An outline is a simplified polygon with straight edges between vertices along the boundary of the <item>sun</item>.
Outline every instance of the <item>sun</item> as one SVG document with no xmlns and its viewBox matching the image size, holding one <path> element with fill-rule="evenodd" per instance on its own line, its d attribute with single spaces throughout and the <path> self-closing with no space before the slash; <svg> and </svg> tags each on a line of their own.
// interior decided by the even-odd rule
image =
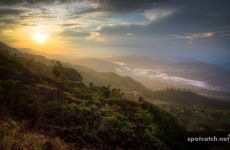
<svg viewBox="0 0 230 150">
<path fill-rule="evenodd" d="M 33 34 L 33 38 L 36 42 L 41 43 L 47 42 L 45 41 L 48 39 L 48 35 L 44 33 L 40 32 L 37 32 Z"/>
</svg>

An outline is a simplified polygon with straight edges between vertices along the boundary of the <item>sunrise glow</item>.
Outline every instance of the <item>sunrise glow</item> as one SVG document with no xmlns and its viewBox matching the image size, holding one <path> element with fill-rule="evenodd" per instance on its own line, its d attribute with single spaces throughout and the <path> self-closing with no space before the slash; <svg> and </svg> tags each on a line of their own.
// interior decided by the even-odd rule
<svg viewBox="0 0 230 150">
<path fill-rule="evenodd" d="M 33 34 L 33 38 L 36 42 L 41 43 L 47 42 L 45 41 L 48 39 L 48 35 L 45 34 L 40 32 L 37 32 Z"/>
</svg>

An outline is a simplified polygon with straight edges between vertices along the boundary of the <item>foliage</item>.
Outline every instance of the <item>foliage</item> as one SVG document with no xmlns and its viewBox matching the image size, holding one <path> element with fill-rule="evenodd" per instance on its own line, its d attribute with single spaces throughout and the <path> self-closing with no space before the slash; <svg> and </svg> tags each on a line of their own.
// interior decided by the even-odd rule
<svg viewBox="0 0 230 150">
<path fill-rule="evenodd" d="M 56 62 L 54 63 L 56 64 L 54 64 L 52 72 L 56 78 L 59 78 L 60 77 L 67 80 L 70 80 L 78 82 L 82 82 L 82 76 L 74 69 L 69 67 L 65 67 L 58 61 Z"/>
<path fill-rule="evenodd" d="M 23 128 L 21 124 L 12 120 L 8 120 L 4 122 L 0 122 L 0 149 L 5 150 L 23 150 L 27 149 L 32 150 L 63 150 L 68 149 L 68 146 L 62 141 L 58 138 L 53 138 L 42 135 L 42 134 L 25 131 L 23 131 Z"/>
<path fill-rule="evenodd" d="M 82 83 L 82 77 L 78 71 L 72 68 L 66 67 L 59 62 L 49 65 L 38 63 L 38 65 L 43 67 L 36 67 L 36 61 L 30 66 L 25 58 L 19 58 L 5 53 L 1 53 L 0 58 L 0 72 L 6 72 L 6 74 L 0 76 L 0 112 L 4 112 L 5 116 L 0 116 L 6 120 L 12 119 L 18 122 L 10 122 L 4 121 L 10 129 L 5 129 L 1 130 L 1 145 L 6 149 L 12 149 L 12 146 L 17 146 L 21 149 L 65 149 L 65 143 L 74 147 L 74 149 L 169 149 L 187 149 L 186 138 L 188 134 L 184 128 L 178 125 L 177 120 L 168 113 L 142 99 L 141 102 L 132 101 L 124 98 L 120 89 L 113 89 L 109 86 L 105 86 L 99 87 L 92 84 L 88 86 Z M 46 133 L 46 135 L 41 135 L 37 133 Z M 23 132 L 21 127 L 19 124 L 23 126 Z M 31 131 L 36 131 L 36 133 L 30 132 Z"/>
</svg>

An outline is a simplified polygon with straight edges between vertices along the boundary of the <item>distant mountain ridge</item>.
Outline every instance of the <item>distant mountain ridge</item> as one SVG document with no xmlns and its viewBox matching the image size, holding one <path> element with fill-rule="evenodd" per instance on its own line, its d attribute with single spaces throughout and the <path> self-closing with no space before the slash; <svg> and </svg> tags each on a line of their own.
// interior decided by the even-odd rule
<svg viewBox="0 0 230 150">
<path fill-rule="evenodd" d="M 99 86 L 106 86 L 110 85 L 115 88 L 122 88 L 120 89 L 126 92 L 133 91 L 138 91 L 146 95 L 150 96 L 151 94 L 151 90 L 150 90 L 145 87 L 140 83 L 136 81 L 129 77 L 123 77 L 115 73 L 111 72 L 98 72 L 90 68 L 83 66 L 79 65 L 75 65 L 67 63 L 64 65 L 67 65 L 76 68 L 83 76 L 83 81 L 87 84 L 89 84 L 91 82 Z M 34 61 L 42 63 L 46 65 L 51 65 L 54 63 L 51 63 L 57 60 L 53 59 L 48 59 L 44 57 L 45 56 L 31 54 L 27 53 L 23 53 L 18 50 L 14 48 L 12 48 L 1 42 L 0 45 L 0 49 L 2 50 L 6 50 L 12 54 L 22 57 L 27 58 L 25 59 L 30 59 Z"/>
<path fill-rule="evenodd" d="M 98 86 L 107 86 L 109 85 L 114 88 L 120 88 L 122 91 L 127 92 L 131 94 L 138 93 L 151 99 L 152 98 L 154 99 L 165 100 L 165 97 L 165 96 L 170 95 L 170 94 L 174 96 L 170 99 L 166 99 L 168 101 L 185 104 L 191 103 L 189 104 L 205 107 L 223 108 L 223 106 L 226 105 L 224 108 L 226 108 L 230 107 L 226 101 L 221 101 L 214 99 L 211 98 L 212 105 L 208 105 L 206 106 L 203 104 L 208 103 L 209 99 L 203 96 L 198 95 L 194 93 L 194 97 L 200 99 L 194 101 L 190 98 L 192 97 L 187 97 L 187 102 L 185 102 L 186 98 L 186 96 L 181 102 L 181 97 L 184 97 L 181 95 L 187 95 L 187 92 L 183 93 L 183 91 L 172 91 L 172 93 L 166 91 L 167 95 L 164 95 L 165 94 L 165 90 L 160 91 L 156 91 L 154 92 L 145 87 L 140 83 L 127 76 L 125 77 L 119 75 L 113 72 L 98 72 L 88 67 L 83 66 L 82 67 L 83 63 L 79 63 L 82 65 L 75 64 L 71 64 L 67 63 L 65 65 L 72 67 L 76 69 L 82 74 L 83 78 L 83 82 L 88 85 L 90 83 L 92 83 Z M 48 75 L 46 74 L 50 75 L 53 73 L 49 70 L 45 69 L 46 68 L 44 65 L 52 66 L 54 61 L 58 61 L 53 59 L 48 59 L 45 57 L 40 55 L 36 55 L 25 53 L 23 53 L 14 48 L 12 48 L 3 43 L 0 43 L 0 49 L 3 50 L 10 52 L 13 55 L 18 55 L 16 56 L 25 58 L 30 61 L 29 66 L 28 66 L 31 70 L 41 74 Z M 92 62 L 97 62 L 95 65 L 98 66 L 102 62 L 104 62 L 99 59 L 94 59 L 91 62 L 91 65 L 94 65 Z M 37 65 L 40 64 L 40 68 L 34 69 L 34 68 L 39 66 Z M 79 62 L 82 62 L 82 59 L 80 59 Z M 40 70 L 39 73 L 35 71 Z M 221 104 L 216 105 L 214 104 L 219 103 Z M 39 63 L 35 63 L 33 64 L 34 61 Z M 115 63 L 113 66 L 117 66 Z M 189 102 L 189 101 L 193 101 L 194 102 Z M 108 65 L 111 66 L 111 64 Z M 180 93 L 179 95 L 177 94 Z"/>
<path fill-rule="evenodd" d="M 81 64 L 81 65 L 90 67 L 97 71 L 102 72 L 109 72 L 111 71 L 123 76 L 129 76 L 142 83 L 143 85 L 152 90 L 160 90 L 164 89 L 168 87 L 181 88 L 186 88 L 203 95 L 230 98 L 230 71 L 216 64 L 210 64 L 189 59 L 167 60 L 162 59 L 158 58 L 154 59 L 146 57 L 136 56 L 119 56 L 114 57 L 98 59 L 93 58 L 81 59 L 73 61 Z"/>
</svg>

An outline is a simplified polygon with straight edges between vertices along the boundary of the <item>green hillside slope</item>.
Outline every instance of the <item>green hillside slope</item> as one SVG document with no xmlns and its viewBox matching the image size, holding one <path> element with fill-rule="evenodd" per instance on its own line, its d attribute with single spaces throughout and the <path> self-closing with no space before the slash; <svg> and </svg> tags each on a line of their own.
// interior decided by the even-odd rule
<svg viewBox="0 0 230 150">
<path fill-rule="evenodd" d="M 121 90 L 103 86 L 85 85 L 82 81 L 82 76 L 74 69 L 63 65 L 59 62 L 53 62 L 52 65 L 47 66 L 16 55 L 9 54 L 8 52 L 1 49 L 0 52 L 0 109 L 1 119 L 0 126 L 6 128 L 0 131 L 0 149 L 96 149 L 187 149 L 186 137 L 189 135 L 184 128 L 178 125 L 176 119 L 166 112 L 155 106 L 145 101 L 141 102 L 137 102 L 124 99 Z M 30 145 L 32 139 L 37 139 Z"/>
</svg>

